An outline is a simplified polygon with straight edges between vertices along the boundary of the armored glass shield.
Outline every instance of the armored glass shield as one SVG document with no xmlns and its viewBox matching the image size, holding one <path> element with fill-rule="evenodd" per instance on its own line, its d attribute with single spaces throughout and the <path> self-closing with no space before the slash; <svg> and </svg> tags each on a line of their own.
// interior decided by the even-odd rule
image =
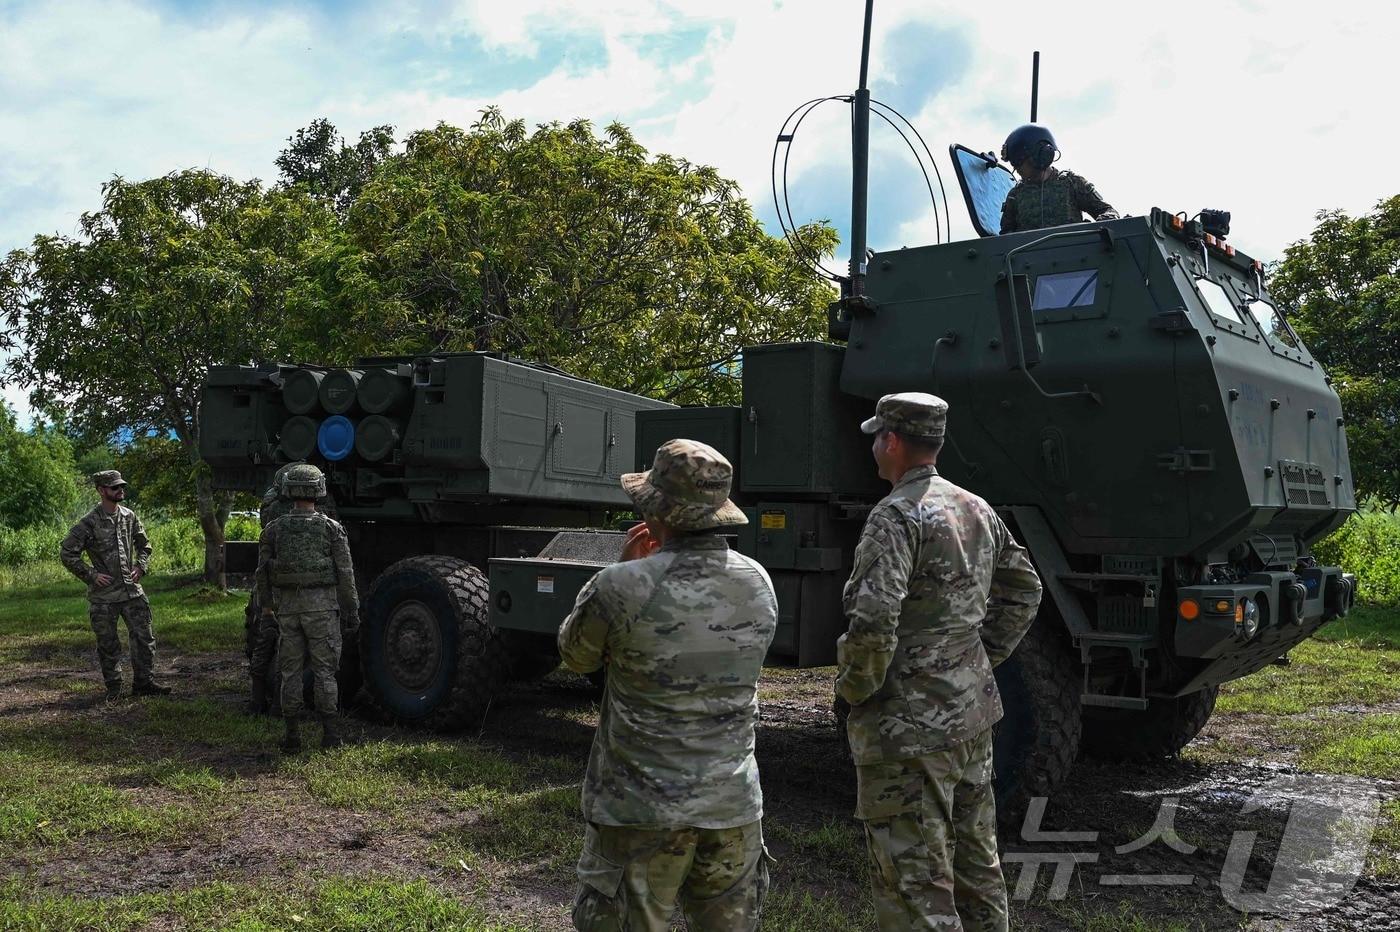
<svg viewBox="0 0 1400 932">
<path fill-rule="evenodd" d="M 1001 210 L 1006 197 L 1016 182 L 1011 172 L 989 153 L 979 153 L 959 144 L 955 144 L 950 147 L 950 153 L 972 223 L 979 236 L 994 236 L 1000 234 Z"/>
</svg>

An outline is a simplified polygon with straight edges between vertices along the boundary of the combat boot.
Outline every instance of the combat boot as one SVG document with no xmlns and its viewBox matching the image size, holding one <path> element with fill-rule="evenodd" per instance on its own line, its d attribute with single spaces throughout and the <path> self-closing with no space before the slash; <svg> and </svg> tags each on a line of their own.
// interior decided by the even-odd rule
<svg viewBox="0 0 1400 932">
<path fill-rule="evenodd" d="M 284 720 L 285 724 L 285 734 L 281 746 L 282 750 L 289 753 L 299 752 L 302 748 L 298 719 L 294 716 L 286 716 Z"/>
<path fill-rule="evenodd" d="M 170 695 L 172 692 L 172 688 L 152 681 L 146 681 L 133 684 L 132 696 L 151 696 Z"/>
<path fill-rule="evenodd" d="M 250 700 L 247 707 L 248 714 L 255 716 L 269 715 L 267 688 L 265 678 L 254 676 L 251 680 Z"/>
<path fill-rule="evenodd" d="M 116 702 L 121 698 L 122 692 L 122 685 L 120 681 L 107 684 L 105 691 L 105 701 L 110 702 Z"/>
<path fill-rule="evenodd" d="M 340 732 L 338 716 L 334 713 L 319 715 L 323 729 L 323 735 L 321 745 L 322 749 L 328 749 L 342 746 L 343 738 Z"/>
</svg>

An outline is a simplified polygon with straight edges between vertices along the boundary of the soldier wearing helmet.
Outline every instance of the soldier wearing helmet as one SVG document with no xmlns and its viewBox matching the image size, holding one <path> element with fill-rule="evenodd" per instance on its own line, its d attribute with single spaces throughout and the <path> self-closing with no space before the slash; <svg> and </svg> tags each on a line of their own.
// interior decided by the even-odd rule
<svg viewBox="0 0 1400 932">
<path fill-rule="evenodd" d="M 1053 168 L 1060 152 L 1048 127 L 1032 123 L 1018 127 L 1007 138 L 1001 152 L 1002 158 L 1015 169 L 1021 180 L 1008 194 L 1003 204 L 1000 234 L 1081 222 L 1085 214 L 1094 220 L 1118 219 L 1118 212 L 1101 197 L 1092 184 L 1081 176 L 1069 171 Z"/>
<path fill-rule="evenodd" d="M 303 664 L 309 659 L 314 681 L 315 706 L 323 726 L 322 748 L 341 745 L 337 714 L 338 700 L 336 676 L 339 669 L 343 628 L 349 634 L 358 626 L 359 605 L 347 535 L 338 521 L 316 511 L 316 503 L 326 497 L 326 479 L 317 467 L 300 463 L 285 470 L 281 478 L 281 495 L 292 502 L 292 511 L 267 525 L 260 536 L 257 593 L 263 619 L 276 615 L 280 641 L 281 704 L 286 730 L 282 748 L 290 753 L 301 749 L 298 718 L 303 705 L 302 690 Z"/>
<path fill-rule="evenodd" d="M 279 630 L 275 614 L 264 614 L 256 590 L 249 601 L 245 617 L 246 639 L 248 648 L 250 683 L 250 700 L 248 711 L 255 715 L 274 714 L 278 705 L 277 694 L 268 695 L 268 677 L 278 648 Z M 280 467 L 262 498 L 259 514 L 260 527 L 265 528 L 277 519 L 293 510 L 293 503 L 282 494 L 282 484 L 285 474 L 295 466 L 306 465 L 301 460 Z M 333 498 L 328 494 L 315 502 L 315 510 L 333 519 L 337 517 Z"/>
</svg>

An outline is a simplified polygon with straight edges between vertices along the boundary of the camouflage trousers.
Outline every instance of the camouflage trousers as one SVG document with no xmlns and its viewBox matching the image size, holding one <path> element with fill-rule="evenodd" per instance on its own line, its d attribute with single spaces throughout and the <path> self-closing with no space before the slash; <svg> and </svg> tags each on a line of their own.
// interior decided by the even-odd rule
<svg viewBox="0 0 1400 932">
<path fill-rule="evenodd" d="M 303 709 L 303 670 L 308 661 L 313 673 L 316 712 L 333 715 L 338 709 L 337 674 L 340 662 L 342 641 L 338 611 L 324 611 L 277 615 L 280 637 L 279 669 L 281 676 L 281 703 L 283 717 L 295 716 Z"/>
<path fill-rule="evenodd" d="M 573 923 L 580 932 L 667 932 L 678 904 L 682 908 L 691 932 L 743 932 L 757 929 L 769 882 L 768 865 L 771 860 L 762 842 L 761 820 L 730 829 L 620 827 L 588 824 L 578 870 L 580 887 L 573 909 Z"/>
<path fill-rule="evenodd" d="M 966 930 L 970 932 L 1005 932 L 1009 926 L 1007 894 L 997 853 L 995 802 L 992 787 L 992 732 L 990 728 L 966 742 L 918 758 L 857 766 L 858 786 L 857 817 L 864 822 L 877 918 L 881 930 Z"/>
<path fill-rule="evenodd" d="M 117 624 L 118 617 L 124 619 L 127 628 L 134 684 L 150 683 L 153 677 L 155 639 L 153 633 L 150 606 L 146 597 L 141 597 L 115 602 L 91 602 L 89 608 L 90 622 L 96 637 L 98 657 L 104 682 L 110 687 L 121 686 L 121 647 Z"/>
</svg>

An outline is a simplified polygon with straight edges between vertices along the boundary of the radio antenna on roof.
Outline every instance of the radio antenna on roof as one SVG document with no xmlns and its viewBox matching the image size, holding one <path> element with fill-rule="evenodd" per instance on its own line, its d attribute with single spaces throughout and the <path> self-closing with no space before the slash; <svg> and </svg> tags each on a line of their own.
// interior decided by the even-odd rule
<svg viewBox="0 0 1400 932">
<path fill-rule="evenodd" d="M 1037 122 L 1038 105 L 1038 84 L 1040 57 L 1040 52 L 1036 50 L 1033 54 L 1033 67 L 1031 97 L 1030 122 L 1034 123 Z"/>
</svg>

